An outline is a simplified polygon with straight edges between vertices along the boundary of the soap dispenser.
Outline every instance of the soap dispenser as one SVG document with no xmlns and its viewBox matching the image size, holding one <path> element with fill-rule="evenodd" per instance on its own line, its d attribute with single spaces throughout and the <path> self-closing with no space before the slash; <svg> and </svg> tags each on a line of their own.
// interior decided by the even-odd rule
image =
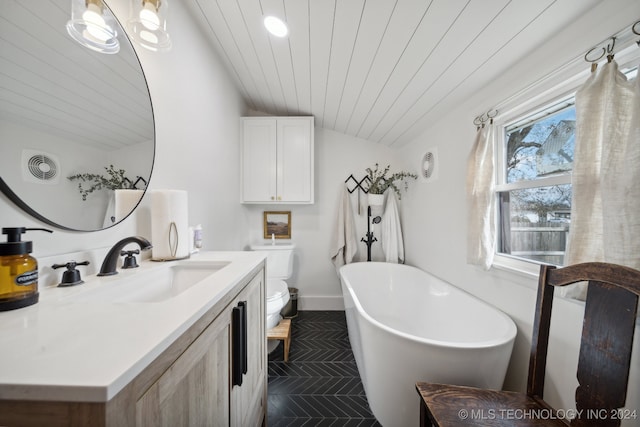
<svg viewBox="0 0 640 427">
<path fill-rule="evenodd" d="M 7 242 L 0 243 L 0 312 L 25 307 L 37 303 L 39 298 L 38 289 L 38 267 L 36 259 L 30 255 L 33 246 L 31 241 L 21 241 L 21 235 L 27 231 L 36 230 L 45 231 L 51 233 L 48 229 L 16 227 L 18 228 L 2 228 L 2 234 L 7 234 Z"/>
</svg>

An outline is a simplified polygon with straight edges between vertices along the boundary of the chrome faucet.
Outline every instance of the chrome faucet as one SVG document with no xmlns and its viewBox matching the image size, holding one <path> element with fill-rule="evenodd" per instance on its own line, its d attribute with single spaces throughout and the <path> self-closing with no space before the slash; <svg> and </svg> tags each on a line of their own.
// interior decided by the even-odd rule
<svg viewBox="0 0 640 427">
<path fill-rule="evenodd" d="M 117 262 L 122 250 L 127 244 L 134 243 L 138 244 L 143 251 L 151 249 L 152 247 L 151 243 L 145 238 L 138 236 L 131 236 L 121 240 L 114 245 L 106 255 L 101 267 L 100 272 L 96 275 L 101 276 L 105 276 L 117 274 Z"/>
</svg>

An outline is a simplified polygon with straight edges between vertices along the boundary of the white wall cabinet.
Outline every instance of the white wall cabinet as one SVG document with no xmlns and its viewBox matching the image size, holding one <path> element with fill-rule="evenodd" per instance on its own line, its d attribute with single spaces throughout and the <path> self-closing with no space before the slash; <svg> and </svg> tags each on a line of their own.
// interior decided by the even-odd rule
<svg viewBox="0 0 640 427">
<path fill-rule="evenodd" d="M 284 204 L 310 204 L 314 202 L 314 126 L 313 117 L 244 117 L 242 121 L 242 203 Z"/>
</svg>

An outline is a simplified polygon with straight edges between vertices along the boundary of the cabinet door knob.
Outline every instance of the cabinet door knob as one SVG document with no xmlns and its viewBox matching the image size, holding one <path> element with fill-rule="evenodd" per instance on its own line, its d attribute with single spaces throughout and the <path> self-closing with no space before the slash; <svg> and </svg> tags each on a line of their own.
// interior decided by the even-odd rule
<svg viewBox="0 0 640 427">
<path fill-rule="evenodd" d="M 271 200 L 274 200 L 274 196 L 271 196 Z"/>
<path fill-rule="evenodd" d="M 278 196 L 278 200 L 281 200 L 282 199 L 281 196 Z"/>
</svg>

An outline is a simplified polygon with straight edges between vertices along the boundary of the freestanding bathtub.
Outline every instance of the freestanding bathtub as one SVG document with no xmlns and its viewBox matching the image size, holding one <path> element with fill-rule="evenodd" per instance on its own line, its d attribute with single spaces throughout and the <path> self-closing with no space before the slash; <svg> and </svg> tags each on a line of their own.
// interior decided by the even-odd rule
<svg viewBox="0 0 640 427">
<path fill-rule="evenodd" d="M 502 387 L 516 334 L 516 325 L 506 314 L 465 292 L 417 268 L 404 265 L 376 262 L 361 262 L 342 266 L 340 275 L 350 342 L 371 410 L 380 423 L 386 427 L 416 426 L 419 419 L 419 397 L 415 389 L 416 381 L 437 382 L 497 389 Z"/>
</svg>

